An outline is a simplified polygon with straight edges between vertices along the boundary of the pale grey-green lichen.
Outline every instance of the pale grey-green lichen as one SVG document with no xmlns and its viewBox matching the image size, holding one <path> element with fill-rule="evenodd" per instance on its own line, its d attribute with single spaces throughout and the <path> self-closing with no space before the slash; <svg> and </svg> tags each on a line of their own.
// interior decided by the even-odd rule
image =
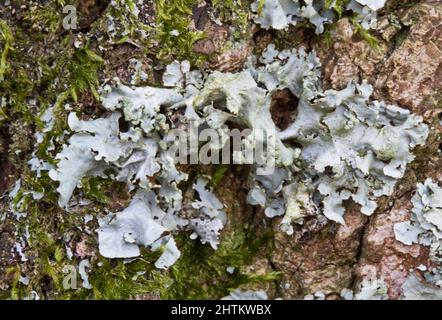
<svg viewBox="0 0 442 320">
<path fill-rule="evenodd" d="M 315 33 L 319 34 L 324 32 L 324 25 L 332 23 L 337 16 L 333 8 L 336 4 L 333 1 L 328 7 L 325 0 L 306 0 L 302 1 L 294 0 L 265 0 L 264 2 L 257 0 L 251 6 L 253 12 L 255 12 L 255 22 L 265 29 L 284 29 L 291 25 L 295 25 L 300 22 L 307 21 L 315 26 Z M 346 7 L 357 15 L 356 19 L 360 22 L 362 26 L 366 29 L 372 28 L 376 22 L 376 11 L 380 9 L 384 6 L 386 0 L 350 0 Z"/>
<path fill-rule="evenodd" d="M 61 207 L 66 207 L 71 196 L 74 190 L 84 176 L 104 176 L 104 171 L 111 164 L 115 163 L 121 158 L 129 155 L 138 143 L 139 148 L 143 148 L 143 140 L 125 142 L 120 139 L 118 124 L 121 114 L 117 112 L 106 118 L 88 121 L 81 121 L 74 113 L 70 113 L 68 121 L 70 128 L 76 132 L 68 141 L 68 143 L 56 157 L 59 161 L 56 168 L 49 171 L 49 176 L 54 180 L 59 182 L 59 186 L 56 190 L 60 193 L 59 203 Z"/>
<path fill-rule="evenodd" d="M 114 215 L 109 215 L 99 221 L 100 228 L 98 232 L 99 248 L 100 254 L 108 258 L 129 258 L 139 256 L 140 253 L 139 244 L 146 247 L 151 246 L 158 240 L 167 234 L 168 229 L 163 226 L 162 222 L 166 215 L 156 204 L 155 195 L 151 193 L 150 194 L 140 190 L 134 197 L 130 205 L 121 212 Z"/>
<path fill-rule="evenodd" d="M 387 290 L 387 286 L 383 279 L 373 279 L 365 278 L 359 286 L 358 291 L 354 296 L 354 300 L 388 300 Z"/>
<path fill-rule="evenodd" d="M 190 237 L 200 237 L 202 243 L 209 243 L 213 249 L 217 249 L 219 242 L 219 233 L 226 223 L 226 216 L 223 210 L 224 206 L 216 196 L 211 191 L 207 190 L 207 186 L 208 180 L 199 177 L 193 187 L 198 194 L 200 200 L 197 200 L 192 203 L 192 207 L 200 211 L 199 217 L 190 220 L 190 227 L 194 230 L 194 234 Z"/>
<path fill-rule="evenodd" d="M 426 271 L 424 274 L 425 279 L 419 279 L 414 273 L 410 274 L 402 287 L 403 291 L 403 295 L 405 299 L 442 299 L 442 188 L 435 182 L 429 178 L 422 183 L 418 183 L 416 192 L 411 200 L 413 206 L 410 220 L 394 224 L 394 232 L 397 240 L 407 245 L 418 244 L 430 247 L 430 258 L 432 264 L 428 271 L 426 265 L 422 271 Z"/>
<path fill-rule="evenodd" d="M 251 70 L 255 78 L 265 86 L 270 94 L 276 90 L 289 89 L 293 95 L 299 99 L 296 118 L 286 130 L 278 130 L 277 139 L 283 142 L 294 141 L 301 145 L 301 152 L 294 157 L 295 161 L 290 165 L 279 166 L 273 175 L 267 176 L 256 175 L 249 196 L 251 203 L 263 204 L 262 193 L 267 194 L 266 213 L 269 217 L 285 214 L 282 227 L 288 234 L 293 232 L 290 223 L 317 212 L 320 204 L 324 207 L 322 212 L 328 218 L 343 224 L 344 211 L 343 202 L 350 198 L 362 206 L 361 211 L 369 216 L 376 208 L 376 198 L 392 193 L 396 181 L 404 175 L 406 165 L 415 158 L 410 151 L 415 146 L 425 142 L 429 130 L 420 117 L 413 115 L 407 110 L 377 101 L 371 101 L 372 87 L 365 82 L 361 84 L 349 83 L 345 89 L 338 91 L 332 90 L 322 91 L 319 84 L 320 64 L 316 57 L 301 50 L 297 53 L 284 51 L 277 55 L 272 52 L 272 62 L 265 66 Z"/>
<path fill-rule="evenodd" d="M 168 268 L 176 262 L 179 258 L 181 254 L 178 248 L 177 248 L 175 240 L 172 238 L 170 238 L 164 247 L 164 251 L 162 254 L 155 263 L 155 267 L 159 268 L 160 269 L 166 269 Z"/>
<path fill-rule="evenodd" d="M 275 145 L 261 154 L 261 163 L 251 162 L 251 173 L 247 182 L 250 191 L 247 198 L 250 204 L 263 206 L 268 217 L 283 216 L 280 228 L 289 234 L 293 233 L 292 222 L 301 222 L 304 217 L 322 213 L 330 219 L 343 224 L 344 200 L 351 199 L 361 205 L 363 214 L 370 214 L 375 210 L 377 197 L 391 194 L 396 181 L 403 176 L 407 164 L 413 160 L 411 149 L 425 141 L 428 130 L 420 118 L 401 108 L 370 100 L 372 90 L 371 85 L 351 83 L 342 91 L 322 90 L 320 82 L 320 63 L 314 53 L 306 53 L 303 49 L 278 52 L 274 46 L 269 46 L 260 61 L 265 61 L 264 65 L 257 64 L 257 57 L 250 57 L 245 70 L 235 73 L 212 72 L 204 75 L 190 70 L 187 62 L 174 62 L 166 68 L 162 81 L 171 88 L 138 87 L 132 88 L 119 83 L 102 86 L 103 105 L 111 112 L 104 118 L 82 121 L 72 112 L 68 121 L 73 134 L 56 158 L 60 162 L 50 172 L 50 177 L 59 182 L 60 205 L 68 208 L 70 198 L 83 177 L 96 175 L 126 182 L 131 190 L 137 190 L 131 204 L 122 212 L 100 219 L 99 243 L 101 255 L 108 257 L 134 257 L 140 254 L 139 245 L 153 249 L 165 248 L 164 254 L 157 262 L 158 268 L 168 268 L 180 255 L 171 235 L 181 230 L 193 230 L 192 239 L 198 238 L 216 249 L 219 243 L 219 235 L 226 222 L 223 205 L 207 187 L 208 180 L 199 176 L 194 184 L 195 196 L 190 205 L 197 214 L 186 214 L 188 207 L 183 208 L 183 194 L 178 184 L 187 179 L 187 175 L 176 168 L 175 160 L 168 150 L 177 143 L 168 136 L 175 129 L 180 129 L 189 134 L 193 125 L 197 132 L 205 128 L 214 129 L 221 137 L 220 141 L 210 141 L 210 151 L 222 149 L 228 140 L 232 123 L 241 128 L 249 129 L 251 134 L 242 139 L 242 147 L 253 144 L 251 137 L 262 131 L 271 132 L 271 137 L 260 136 L 258 140 L 265 146 Z M 286 130 L 279 129 L 273 121 L 270 109 L 273 95 L 279 90 L 288 90 L 299 100 L 295 118 Z M 233 150 L 233 159 L 243 161 L 241 152 Z M 127 130 L 121 131 L 119 125 L 120 120 L 127 122 Z M 184 156 L 190 156 L 195 152 L 191 147 Z M 266 171 L 269 167 L 274 169 L 270 174 Z"/>
<path fill-rule="evenodd" d="M 423 282 L 418 278 L 415 274 L 411 273 L 406 280 L 402 286 L 403 294 L 403 298 L 407 300 L 442 300 L 442 289 L 431 284 Z"/>
<path fill-rule="evenodd" d="M 302 299 L 307 300 L 325 300 L 325 294 L 321 291 L 317 291 L 312 294 L 307 295 Z"/>
<path fill-rule="evenodd" d="M 413 205 L 411 220 L 398 223 L 395 224 L 394 229 L 396 239 L 405 244 L 410 245 L 413 243 L 419 243 L 425 245 L 429 245 L 433 242 L 437 242 L 442 239 L 442 188 L 430 179 L 426 179 L 424 183 L 417 183 L 417 191 L 411 200 Z"/>
<path fill-rule="evenodd" d="M 87 269 L 90 268 L 90 264 L 88 259 L 83 259 L 85 260 L 81 260 L 78 267 L 80 276 L 82 280 L 82 287 L 86 289 L 92 289 L 92 286 L 89 281 L 89 278 Z"/>
</svg>

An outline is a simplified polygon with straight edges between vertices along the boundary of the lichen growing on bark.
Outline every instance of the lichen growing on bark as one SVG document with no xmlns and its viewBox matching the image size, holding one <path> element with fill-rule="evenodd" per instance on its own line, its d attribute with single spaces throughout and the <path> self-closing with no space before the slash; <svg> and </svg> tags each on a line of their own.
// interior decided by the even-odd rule
<svg viewBox="0 0 442 320">
<path fill-rule="evenodd" d="M 412 219 L 410 199 L 417 183 L 430 178 L 440 183 L 440 76 L 440 4 L 429 1 L 385 1 L 362 1 L 301 1 L 297 18 L 271 31 L 261 21 L 267 5 L 291 1 L 164 1 L 71 1 L 77 10 L 78 29 L 64 29 L 64 1 L 33 2 L 13 0 L 0 4 L 0 140 L 2 183 L 0 258 L 0 297 L 22 299 L 122 298 L 142 299 L 248 297 L 333 299 L 394 298 L 437 297 L 440 291 L 440 245 L 403 244 L 395 239 L 394 226 Z M 257 178 L 254 165 L 171 165 L 166 156 L 161 157 L 163 142 L 155 149 L 149 141 L 160 142 L 167 130 L 189 116 L 222 132 L 228 127 L 271 127 L 278 132 L 276 160 L 282 183 Z M 100 248 L 98 233 L 136 251 L 131 260 L 111 259 L 105 256 L 124 256 Z M 369 148 L 361 151 L 352 132 L 361 131 Z M 172 99 L 154 101 L 148 95 L 162 91 L 172 93 Z M 327 160 L 317 155 L 330 148 Z M 143 225 L 162 226 L 156 229 L 138 228 Z M 120 97 L 131 96 L 132 106 Z M 179 200 L 181 207 L 165 204 Z M 69 277 L 73 272 L 79 276 L 76 282 Z M 316 121 L 303 121 L 318 114 Z M 403 70 L 413 70 L 402 79 Z M 345 150 L 345 156 L 330 160 Z M 221 145 L 210 143 L 213 151 Z M 394 145 L 392 132 L 399 137 Z M 168 216 L 179 211 L 179 217 Z"/>
</svg>

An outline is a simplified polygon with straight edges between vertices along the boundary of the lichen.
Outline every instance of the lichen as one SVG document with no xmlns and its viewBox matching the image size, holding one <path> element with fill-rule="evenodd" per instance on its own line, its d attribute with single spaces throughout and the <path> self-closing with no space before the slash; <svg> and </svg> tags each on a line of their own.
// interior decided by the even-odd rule
<svg viewBox="0 0 442 320">
<path fill-rule="evenodd" d="M 383 279 L 369 279 L 367 278 L 362 281 L 359 288 L 358 292 L 355 294 L 354 299 L 359 300 L 384 300 L 388 299 L 387 288 L 386 284 Z"/>
<path fill-rule="evenodd" d="M 417 183 L 417 191 L 411 200 L 413 204 L 412 215 L 411 220 L 395 224 L 394 228 L 396 239 L 407 245 L 418 243 L 429 246 L 433 242 L 439 242 L 442 238 L 442 188 L 430 179 L 426 179 L 424 183 Z"/>
<path fill-rule="evenodd" d="M 304 215 L 314 213 L 319 198 L 324 207 L 323 213 L 330 219 L 344 224 L 342 201 L 351 198 L 362 206 L 361 211 L 368 215 L 372 214 L 376 207 L 375 199 L 382 195 L 390 195 L 397 179 L 404 175 L 406 164 L 415 159 L 408 148 L 424 143 L 429 131 L 420 117 L 411 115 L 409 111 L 377 101 L 369 102 L 373 88 L 365 82 L 359 85 L 350 83 L 342 91 L 328 90 L 323 93 L 318 85 L 318 63 L 313 56 L 306 56 L 301 52 L 299 60 L 293 54 L 285 64 L 279 61 L 289 54 L 283 52 L 277 61 L 256 72 L 258 78 L 271 90 L 288 88 L 299 100 L 296 120 L 288 127 L 277 134 L 282 141 L 294 140 L 302 146 L 301 152 L 293 170 L 280 168 L 277 174 L 271 175 L 272 183 L 266 182 L 268 186 L 257 176 L 258 186 L 261 185 L 270 196 L 268 202 L 274 210 L 275 204 L 279 207 L 285 202 L 286 216 L 301 218 L 300 207 L 304 209 Z M 309 190 L 307 197 L 298 196 L 299 202 L 289 205 L 288 199 L 301 187 Z M 292 232 L 285 219 L 285 231 Z M 397 144 L 397 139 L 403 138 L 403 142 Z M 281 202 L 280 189 L 285 200 Z M 311 71 L 312 63 L 316 68 Z M 311 67 L 303 69 L 303 65 Z M 317 200 L 313 200 L 314 193 Z"/>
<path fill-rule="evenodd" d="M 376 22 L 376 11 L 382 8 L 385 4 L 385 0 L 378 0 L 374 1 L 366 0 L 331 1 L 323 0 L 306 0 L 302 2 L 295 0 L 267 0 L 263 1 L 257 0 L 250 6 L 255 13 L 255 22 L 259 24 L 265 29 L 284 29 L 291 25 L 296 25 L 306 21 L 315 27 L 315 33 L 320 34 L 324 32 L 326 24 L 331 24 L 337 16 L 341 16 L 344 10 L 352 11 L 356 16 L 355 18 L 364 29 L 372 28 Z"/>
<path fill-rule="evenodd" d="M 228 133 L 228 119 L 253 130 L 243 143 L 252 146 L 258 131 L 271 131 L 271 143 L 259 137 L 261 143 L 275 146 L 262 155 L 265 165 L 254 163 L 254 169 L 249 181 L 250 191 L 248 199 L 251 204 L 264 206 L 267 217 L 284 216 L 280 227 L 289 234 L 293 233 L 292 222 L 300 222 L 308 215 L 323 213 L 327 218 L 343 224 L 344 201 L 351 198 L 360 205 L 363 213 L 369 215 L 376 209 L 376 197 L 392 194 L 396 180 L 403 176 L 407 164 L 414 159 L 409 149 L 424 142 L 429 131 L 420 118 L 412 115 L 409 111 L 377 101 L 368 101 L 373 89 L 367 83 L 357 84 L 350 83 L 343 91 L 322 90 L 319 83 L 321 65 L 313 53 L 307 54 L 304 50 L 278 52 L 270 45 L 263 55 L 265 66 L 255 66 L 251 59 L 246 70 L 236 73 L 213 72 L 204 78 L 191 72 L 189 63 L 174 62 L 167 67 L 162 81 L 171 89 L 149 87 L 131 88 L 120 84 L 103 87 L 103 106 L 111 112 L 109 116 L 84 122 L 71 112 L 67 122 L 74 133 L 56 157 L 58 161 L 56 168 L 50 170 L 49 177 L 59 182 L 60 206 L 66 208 L 76 187 L 85 176 L 99 176 L 126 182 L 130 189 L 146 190 L 160 216 L 153 222 L 153 208 L 145 207 L 131 210 L 138 203 L 139 193 L 134 197 L 134 202 L 113 220 L 109 215 L 101 222 L 100 251 L 105 257 L 131 257 L 140 255 L 138 245 L 153 246 L 163 233 L 189 228 L 194 231 L 192 238 L 200 237 L 202 242 L 217 248 L 219 233 L 226 221 L 223 206 L 216 196 L 204 189 L 208 182 L 199 177 L 194 187 L 200 199 L 191 204 L 200 214 L 189 218 L 182 216 L 183 195 L 177 184 L 187 179 L 187 175 L 177 170 L 167 149 L 171 145 L 167 132 L 184 123 L 191 123 L 198 128 L 207 126 L 222 134 L 222 141 L 210 141 L 211 150 L 223 149 Z M 270 106 L 273 93 L 286 88 L 299 100 L 296 119 L 284 130 L 278 129 L 271 117 Z M 173 111 L 185 107 L 184 116 L 176 126 L 165 121 Z M 240 151 L 233 150 L 233 160 L 242 163 L 246 160 Z M 127 131 L 120 131 L 120 120 L 123 115 L 127 125 Z M 295 140 L 301 146 L 294 148 L 284 142 Z M 269 174 L 262 172 L 270 167 L 273 171 Z M 153 239 L 151 230 L 157 230 Z"/>
</svg>

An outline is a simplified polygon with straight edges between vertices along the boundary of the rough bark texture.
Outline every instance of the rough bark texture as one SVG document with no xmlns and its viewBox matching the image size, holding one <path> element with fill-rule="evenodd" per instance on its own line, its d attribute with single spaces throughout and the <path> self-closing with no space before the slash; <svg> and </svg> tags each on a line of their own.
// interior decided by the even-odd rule
<svg viewBox="0 0 442 320">
<path fill-rule="evenodd" d="M 367 80 L 375 87 L 375 97 L 409 109 L 422 116 L 431 129 L 427 144 L 415 151 L 416 157 L 391 197 L 380 199 L 378 209 L 370 218 L 361 214 L 358 206 L 348 202 L 345 217 L 346 225 L 338 225 L 321 216 L 308 219 L 302 226 L 296 225 L 294 235 L 288 236 L 277 229 L 278 221 L 265 218 L 263 212 L 247 205 L 244 185 L 249 168 L 231 166 L 226 168 L 190 168 L 188 172 L 207 171 L 212 174 L 222 172 L 215 191 L 226 206 L 229 223 L 222 233 L 229 245 L 217 255 L 192 245 L 184 260 L 174 270 L 161 273 L 144 264 L 149 258 L 132 269 L 119 262 L 109 262 L 98 255 L 94 221 L 89 223 L 88 232 L 79 232 L 77 226 L 87 227 L 83 220 L 84 214 L 94 214 L 105 207 L 115 212 L 128 204 L 128 190 L 107 186 L 90 199 L 100 201 L 102 206 L 86 209 L 74 217 L 61 211 L 54 200 L 54 185 L 40 185 L 46 197 L 27 210 L 27 224 L 17 220 L 10 211 L 8 193 L 20 177 L 24 183 L 33 183 L 26 162 L 31 156 L 36 124 L 32 119 L 48 105 L 57 103 L 76 76 L 66 65 L 75 55 L 74 41 L 88 32 L 99 35 L 101 20 L 109 9 L 107 1 L 93 0 L 76 2 L 80 12 L 79 29 L 72 34 L 60 28 L 50 28 L 52 13 L 60 20 L 61 8 L 55 1 L 38 1 L 22 6 L 21 1 L 11 1 L 11 6 L 0 5 L 0 17 L 9 27 L 14 38 L 13 49 L 8 53 L 5 79 L 0 96 L 9 98 L 13 103 L 2 107 L 0 137 L 0 191 L 2 198 L 0 221 L 0 297 L 24 298 L 34 291 L 42 298 L 84 297 L 149 299 L 174 297 L 219 298 L 235 285 L 241 285 L 245 288 L 265 288 L 271 297 L 298 299 L 321 290 L 330 299 L 339 298 L 343 288 L 357 289 L 363 278 L 384 279 L 391 299 L 400 298 L 402 285 L 409 273 L 421 264 L 431 268 L 428 248 L 418 245 L 406 246 L 395 239 L 393 229 L 395 223 L 409 219 L 412 197 L 417 182 L 430 178 L 442 184 L 442 125 L 442 4 L 438 1 L 391 1 L 379 14 L 379 29 L 372 33 L 376 40 L 375 47 L 359 35 L 348 17 L 343 17 L 331 27 L 331 45 L 327 48 L 325 36 L 315 36 L 311 30 L 300 27 L 286 32 L 266 31 L 242 22 L 242 17 L 248 5 L 212 7 L 209 1 L 200 7 L 194 1 L 181 1 L 193 5 L 193 9 L 183 15 L 189 18 L 192 35 L 204 30 L 205 37 L 184 39 L 191 45 L 185 48 L 168 48 L 169 43 L 160 36 L 148 45 L 142 42 L 129 41 L 112 43 L 97 37 L 89 42 L 90 49 L 98 52 L 99 45 L 106 47 L 95 75 L 99 82 L 117 76 L 124 82 L 130 83 L 130 59 L 135 56 L 140 59 L 150 81 L 158 82 L 166 62 L 187 57 L 198 67 L 223 71 L 239 71 L 250 54 L 260 52 L 273 40 L 283 47 L 303 46 L 316 51 L 323 66 L 324 88 L 342 89 L 350 80 Z M 92 261 L 91 276 L 95 290 L 64 291 L 61 286 L 63 265 L 76 264 L 85 257 Z M 86 85 L 77 89 L 77 98 L 68 97 L 60 101 L 82 113 L 83 119 L 103 112 L 90 87 L 96 85 L 94 80 L 86 80 Z M 144 1 L 140 16 L 146 25 L 156 22 L 157 2 Z M 290 113 L 279 105 L 289 104 L 290 98 L 281 93 L 273 112 L 281 125 Z M 197 267 L 200 274 L 184 271 L 194 256 L 202 254 L 212 262 Z M 15 246 L 27 229 L 32 237 L 23 245 L 27 260 L 22 262 Z M 225 268 L 234 263 L 240 276 L 234 281 L 226 278 Z M 74 259 L 68 261 L 65 252 L 66 245 L 74 251 Z M 130 280 L 139 270 L 146 271 L 142 280 Z M 45 5 L 53 6 L 40 18 L 36 18 Z M 31 279 L 28 285 L 19 282 L 20 274 Z M 175 287 L 168 291 L 163 284 L 171 280 Z M 219 286 L 216 292 L 210 286 Z"/>
</svg>

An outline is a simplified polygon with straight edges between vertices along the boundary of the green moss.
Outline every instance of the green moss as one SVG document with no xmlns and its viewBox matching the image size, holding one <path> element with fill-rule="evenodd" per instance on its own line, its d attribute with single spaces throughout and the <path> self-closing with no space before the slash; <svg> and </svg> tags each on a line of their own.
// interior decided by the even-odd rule
<svg viewBox="0 0 442 320">
<path fill-rule="evenodd" d="M 210 186 L 215 187 L 220 183 L 228 169 L 229 168 L 228 165 L 224 165 L 220 164 L 222 165 L 217 165 L 211 178 L 210 182 Z"/>
<path fill-rule="evenodd" d="M 8 66 L 7 64 L 7 60 L 6 60 L 9 52 L 12 48 L 13 38 L 12 33 L 9 27 L 5 21 L 4 20 L 0 20 L 0 38 L 2 46 L 1 45 L 0 64 L 0 81 L 3 81 L 6 70 Z"/>
<path fill-rule="evenodd" d="M 81 184 L 82 188 L 81 189 L 87 199 L 103 204 L 109 204 L 112 200 L 113 196 L 114 197 L 119 199 L 124 198 L 126 189 L 126 183 L 103 178 L 99 177 L 86 177 L 82 179 Z"/>
<path fill-rule="evenodd" d="M 1 111 L 3 120 L 22 118 L 27 123 L 32 123 L 33 116 L 27 106 L 26 100 L 29 96 L 33 86 L 30 77 L 27 72 L 26 67 L 21 61 L 22 54 L 13 48 L 15 41 L 13 32 L 6 22 L 0 19 L 0 92 L 3 92 L 2 96 L 6 101 L 6 106 L 2 107 Z M 0 125 L 5 124 L 1 120 Z M 20 122 L 20 126 L 24 125 Z"/>
<path fill-rule="evenodd" d="M 257 238 L 252 230 L 239 228 L 229 234 L 224 236 L 219 249 L 215 251 L 206 245 L 202 245 L 199 241 L 191 241 L 188 237 L 183 235 L 176 237 L 180 249 L 182 254 L 177 263 L 168 270 L 158 270 L 154 267 L 154 263 L 161 253 L 160 251 L 152 252 L 142 248 L 142 256 L 127 264 L 121 259 L 107 259 L 101 257 L 95 260 L 89 280 L 93 287 L 92 291 L 79 288 L 75 290 L 60 290 L 57 298 L 70 299 L 127 299 L 141 296 L 151 299 L 217 299 L 228 294 L 232 290 L 244 284 L 254 284 L 273 281 L 278 278 L 279 274 L 274 272 L 258 275 L 243 272 L 244 267 L 248 266 L 258 251 L 270 241 L 272 235 L 268 234 Z M 57 252 L 56 248 L 51 260 L 42 260 L 41 265 L 54 283 L 60 283 L 62 266 L 59 262 L 64 261 L 61 257 L 57 259 Z M 231 266 L 235 267 L 235 273 L 229 274 L 226 269 Z"/>
<path fill-rule="evenodd" d="M 315 34 L 313 39 L 314 43 L 318 45 L 327 49 L 331 49 L 333 44 L 333 36 L 335 25 L 335 23 L 334 23 L 323 26 L 326 28 L 322 34 Z"/>
<path fill-rule="evenodd" d="M 6 298 L 9 298 L 15 300 L 19 299 L 21 294 L 20 289 L 19 280 L 21 275 L 20 272 L 20 268 L 17 264 L 17 266 L 11 267 L 6 270 L 6 276 L 11 277 L 12 279 L 11 287 L 10 292 L 10 296 Z"/>
<path fill-rule="evenodd" d="M 242 268 L 249 265 L 258 251 L 267 245 L 271 238 L 271 234 L 268 233 L 260 237 L 255 234 L 252 229 L 248 229 L 243 227 L 238 227 L 230 233 L 221 238 L 221 244 L 216 252 L 207 245 L 201 245 L 199 241 L 189 241 L 188 237 L 181 237 L 179 246 L 182 254 L 179 260 L 170 268 L 170 276 L 172 280 L 172 284 L 160 295 L 164 299 L 217 299 L 228 294 L 233 289 L 245 284 L 258 283 L 272 281 L 278 277 L 278 273 L 270 273 L 263 275 L 258 275 L 243 273 Z M 229 274 L 226 269 L 231 266 L 235 267 L 237 271 L 233 274 Z"/>
<path fill-rule="evenodd" d="M 358 23 L 354 17 L 349 20 L 351 21 L 355 28 L 354 33 L 355 34 L 359 36 L 365 41 L 369 44 L 370 47 L 374 49 L 378 49 L 379 47 L 379 39 L 374 36 L 367 30 L 362 27 L 360 23 Z"/>
<path fill-rule="evenodd" d="M 100 259 L 101 266 L 95 266 L 89 280 L 93 287 L 92 292 L 88 292 L 89 296 L 91 293 L 94 299 L 124 299 L 135 298 L 136 296 L 149 294 L 158 296 L 157 288 L 162 286 L 165 279 L 159 272 L 154 270 L 153 261 L 160 256 L 158 253 L 145 253 L 142 258 L 138 258 L 137 260 L 127 264 L 121 260 Z"/>
<path fill-rule="evenodd" d="M 50 34 L 55 34 L 60 28 L 63 17 L 63 6 L 65 5 L 64 1 L 58 0 L 51 0 L 43 5 L 34 5 L 30 6 L 29 10 L 25 11 L 24 20 L 29 23 L 30 23 L 33 29 L 49 33 Z"/>
<path fill-rule="evenodd" d="M 326 0 L 325 3 L 325 8 L 327 8 L 327 9 L 331 8 L 337 13 L 339 18 L 342 16 L 345 11 L 345 9 L 350 0 Z"/>
<path fill-rule="evenodd" d="M 73 36 L 68 34 L 62 38 L 54 39 L 54 33 L 45 36 L 43 31 L 30 34 L 17 26 L 13 29 L 17 50 L 3 50 L 0 71 L 3 77 L 5 73 L 13 75 L 0 83 L 0 89 L 7 93 L 6 107 L 2 108 L 3 118 L 24 121 L 28 124 L 38 123 L 38 119 L 35 115 L 55 103 L 54 113 L 56 122 L 54 132 L 49 134 L 47 139 L 42 147 L 47 147 L 46 143 L 54 136 L 59 135 L 66 127 L 66 113 L 64 105 L 70 97 L 75 102 L 80 94 L 91 92 L 95 99 L 99 99 L 97 89 L 99 84 L 98 73 L 103 66 L 104 60 L 89 48 L 78 49 L 72 48 Z M 11 31 L 3 23 L 1 29 L 9 31 L 3 32 L 9 44 L 11 41 Z M 31 109 L 28 100 L 33 97 L 37 97 L 37 108 Z M 44 9 L 48 11 L 56 11 L 53 6 L 55 2 L 50 2 Z M 51 47 L 52 54 L 48 55 L 41 50 Z M 28 48 L 31 44 L 33 51 Z M 35 10 L 42 9 L 37 6 Z M 26 24 L 22 27 L 26 29 Z"/>
<path fill-rule="evenodd" d="M 71 61 L 68 62 L 67 68 L 69 72 L 69 84 L 71 85 L 70 90 L 71 95 L 75 102 L 78 100 L 77 95 L 79 93 L 83 93 L 90 90 L 97 101 L 100 99 L 97 89 L 99 85 L 98 75 L 98 71 L 103 65 L 104 61 L 101 57 L 91 50 L 87 48 L 83 48 L 75 51 Z"/>
</svg>

